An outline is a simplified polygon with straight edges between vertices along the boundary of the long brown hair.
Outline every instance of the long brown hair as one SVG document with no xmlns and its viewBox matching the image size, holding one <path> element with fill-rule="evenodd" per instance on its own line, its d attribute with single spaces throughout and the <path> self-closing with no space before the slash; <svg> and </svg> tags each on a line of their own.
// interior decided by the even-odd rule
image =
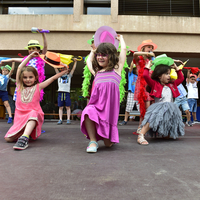
<svg viewBox="0 0 200 200">
<path fill-rule="evenodd" d="M 115 66 L 118 66 L 117 69 L 119 66 L 118 67 L 119 57 L 119 52 L 118 54 L 117 50 L 113 44 L 109 43 L 101 43 L 98 47 L 96 51 L 96 53 L 98 53 L 107 54 L 108 56 L 108 64 L 105 70 L 108 71 L 109 71 L 115 68 Z M 96 73 L 102 69 L 102 68 L 98 63 L 96 58 L 96 54 L 93 59 L 92 65 L 95 72 Z"/>
<path fill-rule="evenodd" d="M 23 82 L 23 81 L 24 72 L 28 71 L 26 72 L 32 72 L 34 75 L 36 79 L 33 85 L 37 85 L 35 84 L 39 83 L 38 77 L 38 73 L 36 69 L 34 67 L 30 66 L 27 66 L 23 67 L 19 76 L 19 86 L 20 84 L 19 90 L 22 91 L 23 90 L 25 86 Z"/>
</svg>

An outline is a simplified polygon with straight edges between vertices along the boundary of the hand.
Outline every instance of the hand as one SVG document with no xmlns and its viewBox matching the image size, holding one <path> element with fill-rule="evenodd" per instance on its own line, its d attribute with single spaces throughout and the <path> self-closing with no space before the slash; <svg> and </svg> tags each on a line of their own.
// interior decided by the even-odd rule
<svg viewBox="0 0 200 200">
<path fill-rule="evenodd" d="M 123 36 L 119 34 L 117 34 L 116 38 L 119 42 Z"/>
<path fill-rule="evenodd" d="M 2 60 L 0 63 L 0 66 L 4 65 L 4 62 Z"/>
<path fill-rule="evenodd" d="M 178 71 L 179 69 L 175 63 L 170 67 L 176 70 L 174 71 Z"/>
<path fill-rule="evenodd" d="M 41 55 L 36 51 L 33 52 L 29 55 L 32 57 L 39 57 Z"/>
<path fill-rule="evenodd" d="M 175 60 L 174 58 L 174 62 L 179 62 L 177 63 L 185 64 L 180 60 Z"/>
<path fill-rule="evenodd" d="M 151 69 L 152 63 L 151 59 L 145 66 L 145 68 L 150 69 Z"/>
<path fill-rule="evenodd" d="M 44 30 L 39 28 L 38 27 L 37 32 L 40 33 L 40 31 Z"/>
<path fill-rule="evenodd" d="M 74 62 L 77 62 L 77 58 L 73 58 Z"/>
</svg>

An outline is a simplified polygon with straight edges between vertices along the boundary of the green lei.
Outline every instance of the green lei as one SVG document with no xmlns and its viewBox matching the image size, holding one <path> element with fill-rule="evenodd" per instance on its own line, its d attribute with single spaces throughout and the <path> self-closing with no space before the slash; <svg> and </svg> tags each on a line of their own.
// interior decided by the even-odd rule
<svg viewBox="0 0 200 200">
<path fill-rule="evenodd" d="M 82 85 L 82 96 L 84 97 L 88 97 L 89 95 L 89 87 L 91 83 L 91 77 L 92 75 L 87 66 L 88 65 L 85 65 L 83 73 L 83 77 L 84 79 Z M 126 77 L 126 73 L 125 69 L 129 67 L 127 63 L 127 58 L 126 58 L 121 74 L 121 79 L 119 87 L 120 95 L 120 104 L 123 100 L 125 95 L 125 87 L 124 87 L 127 82 Z M 121 52 L 121 45 L 119 44 L 118 52 Z M 86 63 L 88 56 L 86 56 L 85 59 L 85 63 Z M 129 51 L 128 53 L 128 49 L 126 55 L 129 55 L 130 53 Z M 130 47 L 126 46 L 127 49 Z"/>
</svg>

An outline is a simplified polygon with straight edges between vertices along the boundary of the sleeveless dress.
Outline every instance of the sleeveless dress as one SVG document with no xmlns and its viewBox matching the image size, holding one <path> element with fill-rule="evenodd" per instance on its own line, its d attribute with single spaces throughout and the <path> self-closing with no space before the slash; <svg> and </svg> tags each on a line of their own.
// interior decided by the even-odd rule
<svg viewBox="0 0 200 200">
<path fill-rule="evenodd" d="M 169 134 L 170 138 L 176 139 L 179 136 L 183 136 L 185 133 L 184 129 L 185 125 L 182 121 L 182 115 L 180 110 L 177 105 L 173 102 L 173 98 L 172 93 L 170 88 L 166 86 L 164 86 L 162 92 L 162 97 L 160 98 L 153 98 L 155 99 L 155 103 L 149 106 L 144 117 L 144 120 L 142 121 L 141 128 L 147 123 L 149 123 L 149 127 L 152 128 L 147 132 L 152 138 L 157 132 L 159 136 L 167 137 Z"/>
<path fill-rule="evenodd" d="M 44 119 L 44 114 L 41 108 L 40 103 L 40 97 L 39 84 L 38 84 L 31 87 L 27 87 L 25 88 L 21 91 L 17 91 L 17 96 L 15 112 L 14 122 L 13 126 L 9 129 L 5 136 L 6 137 L 11 137 L 19 133 L 26 125 L 29 120 L 34 120 L 37 122 L 35 127 L 30 136 L 34 139 L 35 139 L 41 135 L 41 129 Z"/>
<path fill-rule="evenodd" d="M 88 104 L 85 108 L 82 113 L 81 120 L 81 130 L 85 136 L 89 139 L 89 137 L 84 123 L 85 115 L 88 115 L 89 119 L 95 122 L 96 129 L 97 131 L 96 135 L 97 141 L 104 139 L 102 138 L 110 139 L 111 142 L 118 143 L 119 141 L 119 137 L 117 125 L 119 113 L 120 105 L 120 99 L 119 86 L 121 78 L 120 74 L 119 76 L 113 69 L 113 71 L 99 72 L 96 75 L 93 83 L 94 87 L 92 91 L 90 100 Z"/>
<path fill-rule="evenodd" d="M 30 66 L 34 67 L 37 71 L 38 73 L 38 77 L 39 83 L 43 82 L 45 79 L 45 71 L 44 66 L 45 68 L 45 62 L 39 57 L 35 57 L 31 59 L 30 59 L 28 63 L 27 62 L 26 66 Z M 42 89 L 40 92 L 40 101 L 42 101 L 43 100 L 44 92 Z M 17 98 L 16 94 L 17 96 L 17 88 L 16 88 L 14 94 L 13 99 L 15 102 Z M 22 61 L 23 61 L 29 56 L 25 56 Z"/>
</svg>

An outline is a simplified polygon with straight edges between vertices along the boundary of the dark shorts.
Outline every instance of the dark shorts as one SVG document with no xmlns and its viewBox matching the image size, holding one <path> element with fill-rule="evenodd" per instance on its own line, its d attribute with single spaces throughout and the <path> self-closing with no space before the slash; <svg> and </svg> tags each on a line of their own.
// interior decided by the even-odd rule
<svg viewBox="0 0 200 200">
<path fill-rule="evenodd" d="M 72 105 L 71 104 L 70 93 L 66 92 L 59 92 L 58 95 L 58 107 L 63 107 L 64 105 L 68 107 Z"/>
<path fill-rule="evenodd" d="M 8 101 L 9 100 L 8 96 L 8 92 L 6 91 L 0 91 L 0 97 L 4 103 L 4 101 Z"/>
</svg>

